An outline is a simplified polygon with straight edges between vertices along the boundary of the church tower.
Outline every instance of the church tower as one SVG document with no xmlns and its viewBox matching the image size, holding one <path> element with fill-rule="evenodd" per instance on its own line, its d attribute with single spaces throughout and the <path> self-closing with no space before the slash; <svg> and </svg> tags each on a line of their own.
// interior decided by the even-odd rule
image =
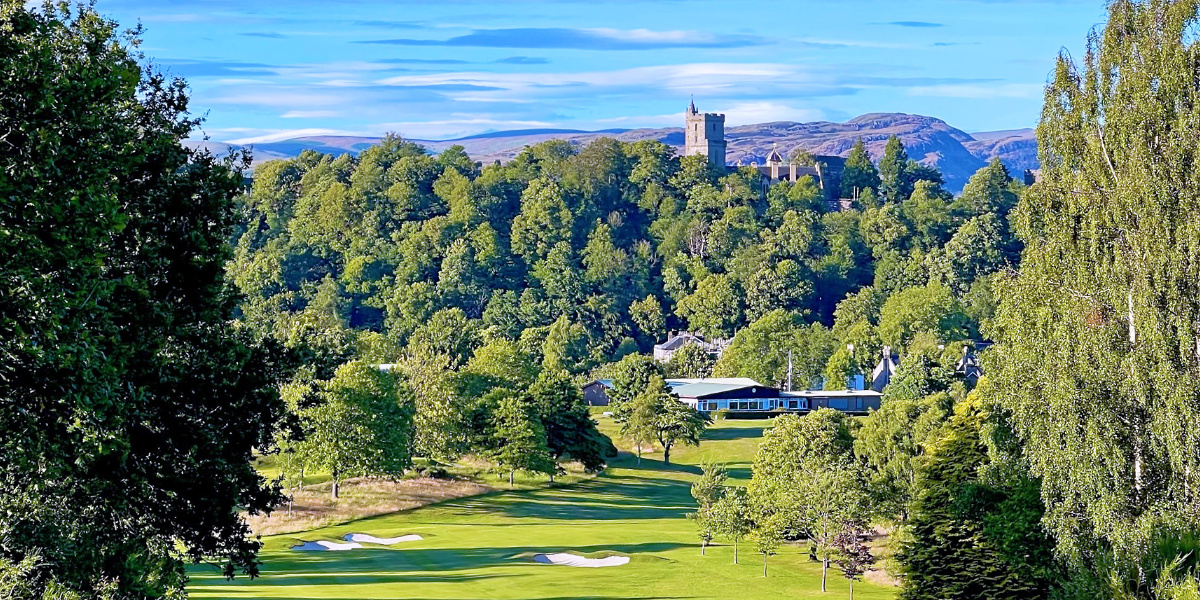
<svg viewBox="0 0 1200 600">
<path fill-rule="evenodd" d="M 720 169 L 724 169 L 726 165 L 726 143 L 724 135 L 725 114 L 699 113 L 696 108 L 693 100 L 690 104 L 685 114 L 686 127 L 685 132 L 685 156 L 703 155 L 708 157 L 710 164 Z"/>
</svg>

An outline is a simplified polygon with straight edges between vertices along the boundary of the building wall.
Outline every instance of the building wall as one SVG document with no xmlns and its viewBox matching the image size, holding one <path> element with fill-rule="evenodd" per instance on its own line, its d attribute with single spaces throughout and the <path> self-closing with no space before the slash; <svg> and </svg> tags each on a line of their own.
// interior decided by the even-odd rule
<svg viewBox="0 0 1200 600">
<path fill-rule="evenodd" d="M 585 400 L 589 406 L 608 406 L 610 402 L 607 393 L 607 388 L 602 384 L 598 383 L 594 383 L 583 388 L 583 394 Z"/>
<path fill-rule="evenodd" d="M 725 116 L 721 114 L 705 113 L 686 114 L 685 147 L 685 156 L 703 155 L 708 157 L 711 165 L 722 168 L 726 165 L 726 150 L 727 144 L 724 134 L 724 128 Z"/>
<path fill-rule="evenodd" d="M 808 401 L 802 398 L 772 397 L 770 398 L 703 399 L 689 398 L 679 398 L 684 403 L 703 412 L 712 412 L 718 410 L 728 410 L 733 412 L 744 411 L 759 412 L 779 409 L 803 411 L 808 409 Z"/>
</svg>

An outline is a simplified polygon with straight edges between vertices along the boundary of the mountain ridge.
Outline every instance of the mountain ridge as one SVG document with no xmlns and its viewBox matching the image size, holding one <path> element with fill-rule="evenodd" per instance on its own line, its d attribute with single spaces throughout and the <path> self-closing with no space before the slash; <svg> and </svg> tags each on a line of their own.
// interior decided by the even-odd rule
<svg viewBox="0 0 1200 600">
<path fill-rule="evenodd" d="M 855 141 L 861 137 L 876 161 L 882 155 L 887 139 L 894 134 L 901 138 L 910 157 L 924 164 L 939 168 L 945 177 L 947 190 L 958 193 L 971 175 L 993 158 L 1001 159 L 1014 177 L 1020 178 L 1025 170 L 1038 168 L 1037 147 L 1033 129 L 1023 129 L 967 133 L 933 117 L 900 113 L 868 113 L 841 123 L 826 121 L 806 122 L 778 121 L 726 128 L 727 158 L 730 164 L 762 162 L 773 147 L 786 154 L 798 149 L 817 155 L 847 156 Z M 527 146 L 551 139 L 562 139 L 581 146 L 601 137 L 610 137 L 626 142 L 657 140 L 682 150 L 684 140 L 683 127 L 593 130 L 535 129 L 490 132 L 448 140 L 413 140 L 435 153 L 454 145 L 462 145 L 469 155 L 484 163 L 509 160 Z M 295 156 L 307 149 L 333 154 L 355 154 L 382 139 L 377 137 L 339 136 L 309 136 L 273 142 L 244 145 L 252 150 L 256 163 Z M 224 153 L 244 146 L 217 142 L 190 142 L 194 146 L 204 146 L 216 153 Z"/>
</svg>

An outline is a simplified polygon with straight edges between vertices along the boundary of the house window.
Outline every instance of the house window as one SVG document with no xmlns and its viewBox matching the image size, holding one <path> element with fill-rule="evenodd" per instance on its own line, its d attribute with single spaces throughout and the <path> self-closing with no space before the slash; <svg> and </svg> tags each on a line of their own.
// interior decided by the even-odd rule
<svg viewBox="0 0 1200 600">
<path fill-rule="evenodd" d="M 798 402 L 794 400 L 790 401 L 789 400 L 788 407 L 791 409 L 797 409 L 798 407 Z"/>
</svg>

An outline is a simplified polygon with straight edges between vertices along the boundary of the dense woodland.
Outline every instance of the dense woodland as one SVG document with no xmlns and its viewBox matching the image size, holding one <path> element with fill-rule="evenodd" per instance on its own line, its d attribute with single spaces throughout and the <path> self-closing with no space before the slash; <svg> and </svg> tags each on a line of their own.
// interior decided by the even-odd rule
<svg viewBox="0 0 1200 600">
<path fill-rule="evenodd" d="M 481 166 L 454 147 L 437 155 L 395 136 L 355 157 L 309 154 L 257 166 L 247 187 L 248 157 L 221 159 L 182 146 L 199 122 L 188 116 L 186 85 L 144 68 L 135 38 L 86 8 L 30 8 L 17 0 L 0 0 L 0 275 L 0 594 L 7 599 L 181 597 L 189 561 L 220 564 L 228 576 L 257 573 L 259 548 L 241 515 L 279 507 L 306 470 L 351 476 L 389 477 L 469 454 L 488 460 L 499 473 L 561 474 L 568 462 L 598 472 L 616 450 L 588 414 L 578 384 L 601 373 L 613 378 L 612 411 L 629 443 L 663 450 L 698 442 L 709 420 L 673 399 L 664 378 L 715 374 L 783 385 L 791 352 L 797 384 L 836 387 L 873 366 L 886 345 L 902 358 L 880 409 L 861 419 L 828 410 L 779 417 L 764 437 L 748 488 L 727 486 L 721 466 L 707 465 L 693 486 L 699 540 L 726 539 L 766 558 L 793 539 L 829 570 L 854 580 L 876 561 L 863 539 L 872 527 L 887 527 L 902 599 L 1019 598 L 1189 600 L 1200 598 L 1200 421 L 1200 286 L 1193 265 L 1200 263 L 1200 170 L 1198 0 L 1116 0 L 1081 62 L 1060 56 L 1038 130 L 1043 180 L 1024 189 L 996 162 L 977 173 L 957 198 L 943 191 L 938 173 L 909 159 L 895 138 L 881 158 L 853 149 L 840 191 L 857 205 L 831 213 L 815 181 L 765 187 L 753 169 L 724 174 L 655 142 L 540 143 L 506 164 Z M 663 366 L 646 356 L 652 344 L 678 328 L 733 340 L 716 364 L 692 346 Z M 952 368 L 962 349 L 984 339 L 996 343 L 981 354 L 987 374 L 972 388 Z M 277 454 L 285 479 L 267 482 L 252 466 L 261 454 Z"/>
<path fill-rule="evenodd" d="M 654 142 L 626 144 L 604 138 L 580 149 L 558 140 L 527 148 L 512 162 L 481 168 L 456 147 L 432 157 L 418 145 L 393 137 L 353 158 L 306 153 L 295 159 L 266 163 L 255 170 L 253 191 L 243 198 L 243 220 L 229 274 L 246 298 L 241 308 L 243 322 L 290 345 L 317 348 L 328 355 L 393 363 L 441 353 L 453 369 L 467 364 L 479 348 L 491 343 L 514 343 L 537 364 L 580 375 L 632 353 L 646 352 L 670 330 L 696 330 L 711 338 L 738 337 L 729 359 L 716 367 L 719 374 L 752 376 L 771 384 L 782 384 L 778 366 L 739 359 L 767 335 L 769 351 L 806 353 L 804 385 L 823 370 L 834 348 L 855 342 L 854 371 L 871 368 L 882 344 L 905 349 L 918 333 L 931 331 L 939 344 L 978 338 L 979 325 L 995 310 L 990 276 L 1015 264 L 1021 250 L 1008 219 L 1020 189 L 998 161 L 977 173 L 959 199 L 942 190 L 938 173 L 909 159 L 895 138 L 877 168 L 859 144 L 849 162 L 845 179 L 862 197 L 856 210 L 828 213 L 822 192 L 810 178 L 765 187 L 755 169 L 717 174 L 702 157 L 678 158 L 670 147 Z"/>
</svg>

